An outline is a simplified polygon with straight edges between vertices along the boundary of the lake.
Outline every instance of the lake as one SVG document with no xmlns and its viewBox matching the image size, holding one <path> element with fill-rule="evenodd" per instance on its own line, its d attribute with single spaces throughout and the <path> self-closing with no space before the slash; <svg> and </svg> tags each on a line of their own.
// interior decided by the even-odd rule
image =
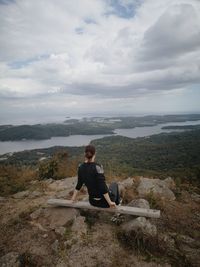
<svg viewBox="0 0 200 267">
<path fill-rule="evenodd" d="M 43 140 L 30 140 L 14 141 L 10 141 L 0 142 L 0 155 L 7 153 L 12 152 L 17 152 L 21 151 L 42 148 L 46 148 L 56 146 L 83 146 L 89 144 L 92 140 L 101 138 L 107 136 L 112 136 L 110 135 L 73 135 L 66 137 L 52 137 L 51 139 Z M 114 135 L 119 135 L 132 138 L 143 137 L 161 133 L 165 132 L 184 131 L 182 130 L 172 130 L 162 129 L 163 126 L 176 125 L 200 125 L 200 120 L 197 121 L 177 122 L 169 123 L 165 123 L 159 124 L 155 126 L 141 127 L 137 127 L 129 129 L 116 129 Z"/>
</svg>

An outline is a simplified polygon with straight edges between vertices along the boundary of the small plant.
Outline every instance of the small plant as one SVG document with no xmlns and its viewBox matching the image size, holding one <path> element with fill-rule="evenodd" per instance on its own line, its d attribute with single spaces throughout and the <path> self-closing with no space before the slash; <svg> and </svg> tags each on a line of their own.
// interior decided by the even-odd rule
<svg viewBox="0 0 200 267">
<path fill-rule="evenodd" d="M 58 162 L 53 159 L 46 161 L 41 163 L 39 167 L 39 176 L 40 180 L 52 178 L 54 178 L 55 174 L 58 169 Z"/>
</svg>

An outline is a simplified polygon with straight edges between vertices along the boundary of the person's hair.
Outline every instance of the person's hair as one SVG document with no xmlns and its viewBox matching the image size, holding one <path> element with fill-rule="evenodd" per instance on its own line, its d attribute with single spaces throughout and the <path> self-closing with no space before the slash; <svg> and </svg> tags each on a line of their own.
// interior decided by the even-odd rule
<svg viewBox="0 0 200 267">
<path fill-rule="evenodd" d="M 95 147 L 92 145 L 87 145 L 85 148 L 85 157 L 90 160 L 91 158 L 92 160 L 93 155 L 94 157 L 95 151 Z"/>
</svg>

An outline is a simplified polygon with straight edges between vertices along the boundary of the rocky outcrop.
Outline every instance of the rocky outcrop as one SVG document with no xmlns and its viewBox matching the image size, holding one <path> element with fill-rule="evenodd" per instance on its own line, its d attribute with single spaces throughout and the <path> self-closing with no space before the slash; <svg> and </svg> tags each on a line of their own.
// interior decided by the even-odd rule
<svg viewBox="0 0 200 267">
<path fill-rule="evenodd" d="M 173 188 L 175 186 L 173 180 L 170 178 L 168 178 L 164 180 L 157 179 L 153 179 L 145 178 L 141 177 L 140 180 L 139 184 L 137 188 L 137 191 L 140 197 L 145 197 L 147 194 L 152 193 L 155 195 L 165 199 L 171 200 L 175 200 L 175 196 L 171 189 L 169 188 Z"/>
<path fill-rule="evenodd" d="M 77 181 L 77 177 L 69 177 L 71 178 L 67 178 L 59 180 L 51 181 L 49 184 L 47 183 L 49 189 L 50 189 L 54 191 L 61 191 L 66 190 L 70 191 L 70 190 L 74 189 L 75 186 Z"/>
<path fill-rule="evenodd" d="M 157 234 L 157 229 L 155 225 L 154 225 L 148 220 L 144 217 L 139 217 L 137 218 L 132 220 L 128 222 L 124 223 L 121 225 L 121 229 L 127 234 L 125 235 L 129 235 L 131 236 L 133 232 L 135 233 L 139 232 L 143 234 L 148 236 L 155 237 Z"/>
<path fill-rule="evenodd" d="M 30 216 L 32 219 L 33 220 L 37 221 L 44 229 L 55 229 L 59 227 L 62 227 L 73 221 L 78 215 L 79 217 L 79 211 L 76 209 L 71 208 L 55 207 L 52 208 L 41 208 L 33 212 Z"/>
<path fill-rule="evenodd" d="M 121 197 L 122 196 L 123 197 L 125 193 L 126 190 L 132 188 L 134 184 L 133 179 L 129 177 L 129 178 L 126 179 L 122 181 L 118 182 L 119 189 L 119 193 Z"/>
</svg>

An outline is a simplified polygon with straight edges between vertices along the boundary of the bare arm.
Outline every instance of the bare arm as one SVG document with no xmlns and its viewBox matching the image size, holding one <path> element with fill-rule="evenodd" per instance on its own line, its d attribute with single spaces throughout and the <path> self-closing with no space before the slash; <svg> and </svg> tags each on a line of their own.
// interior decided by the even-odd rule
<svg viewBox="0 0 200 267">
<path fill-rule="evenodd" d="M 112 201 L 111 200 L 108 193 L 104 193 L 106 194 L 103 194 L 106 200 L 111 208 L 115 208 L 116 207 L 116 203 Z"/>
<path fill-rule="evenodd" d="M 73 193 L 73 195 L 71 199 L 74 203 L 76 200 L 76 198 L 78 194 L 79 190 L 77 190 L 75 189 Z"/>
<path fill-rule="evenodd" d="M 76 196 L 77 198 L 78 193 L 80 190 L 83 184 L 83 180 L 80 173 L 80 169 L 78 166 L 78 178 L 77 183 L 72 196 L 71 198 L 72 202 L 75 202 L 76 200 Z"/>
</svg>

